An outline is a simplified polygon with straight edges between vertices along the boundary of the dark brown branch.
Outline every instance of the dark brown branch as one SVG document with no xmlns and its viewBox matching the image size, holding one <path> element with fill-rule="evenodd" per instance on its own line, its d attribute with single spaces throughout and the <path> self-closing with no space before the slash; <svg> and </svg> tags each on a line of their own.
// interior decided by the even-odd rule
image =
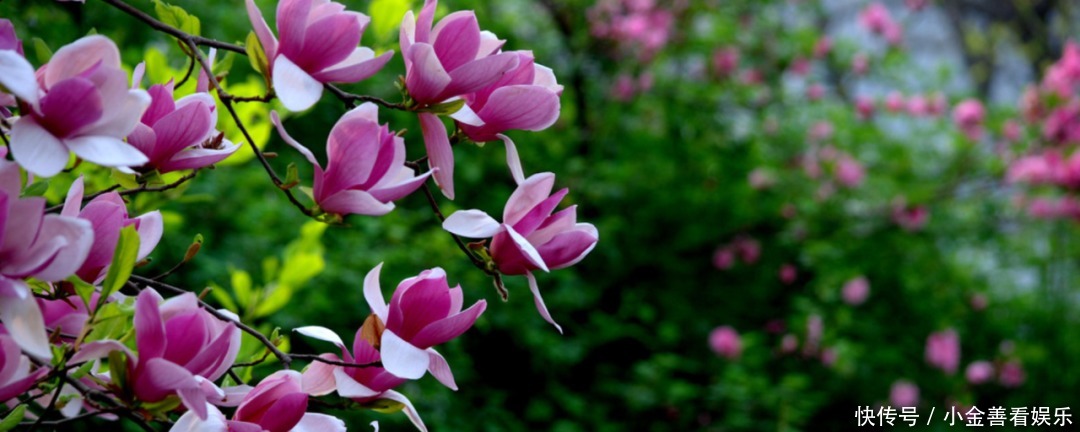
<svg viewBox="0 0 1080 432">
<path fill-rule="evenodd" d="M 315 361 L 327 364 L 345 367 L 358 368 L 378 367 L 382 367 L 381 361 L 366 363 L 353 363 L 326 359 L 313 354 L 290 354 L 295 359 L 303 359 Z"/>
<path fill-rule="evenodd" d="M 122 196 L 126 196 L 133 195 L 144 192 L 159 192 L 173 189 L 192 179 L 196 176 L 198 171 L 194 170 L 171 183 L 157 186 L 152 186 L 148 183 L 144 183 L 136 188 L 123 190 L 117 193 Z M 116 190 L 121 186 L 117 184 L 85 197 L 81 200 L 84 203 L 88 202 L 97 197 Z M 59 211 L 63 208 L 64 204 L 59 204 L 48 208 L 47 207 L 46 212 L 54 212 Z"/>
<path fill-rule="evenodd" d="M 332 84 L 325 84 L 324 87 L 338 98 L 351 107 L 354 107 L 361 103 L 368 102 L 372 102 L 385 108 L 404 111 L 408 110 L 403 103 L 392 103 L 373 96 L 361 95 L 352 94 L 344 91 Z"/>
<path fill-rule="evenodd" d="M 149 15 L 119 0 L 102 0 L 107 3 L 149 25 L 154 29 L 173 36 L 182 41 L 189 42 L 194 44 L 236 52 L 242 54 L 246 54 L 245 49 L 241 46 L 189 34 L 161 22 Z"/>
</svg>

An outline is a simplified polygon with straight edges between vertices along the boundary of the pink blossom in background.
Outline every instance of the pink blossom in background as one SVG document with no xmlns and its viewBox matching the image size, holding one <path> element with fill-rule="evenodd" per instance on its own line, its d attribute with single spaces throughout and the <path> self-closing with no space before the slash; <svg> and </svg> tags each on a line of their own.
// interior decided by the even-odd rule
<svg viewBox="0 0 1080 432">
<path fill-rule="evenodd" d="M 130 226 L 134 226 L 139 237 L 139 248 L 136 259 L 142 261 L 152 252 L 162 237 L 164 225 L 160 211 L 153 211 L 134 218 L 129 218 L 126 205 L 119 193 L 113 192 L 99 195 L 83 206 L 84 188 L 83 178 L 80 176 L 72 185 L 68 192 L 61 214 L 67 217 L 77 217 L 88 221 L 93 225 L 94 241 L 89 254 L 76 274 L 87 283 L 98 284 L 105 276 L 114 256 L 121 229 Z"/>
<path fill-rule="evenodd" d="M 926 344 L 925 356 L 927 363 L 934 367 L 938 368 L 950 375 L 954 374 L 959 366 L 960 356 L 960 345 L 959 338 L 955 330 L 951 329 L 945 330 L 933 333 L 928 336 Z"/>
<path fill-rule="evenodd" d="M 965 372 L 965 377 L 970 384 L 981 384 L 987 382 L 993 378 L 995 374 L 994 365 L 987 361 L 976 361 L 969 364 Z"/>
<path fill-rule="evenodd" d="M 1002 129 L 1002 136 L 1007 140 L 1011 142 L 1015 142 L 1019 141 L 1023 132 L 1022 127 L 1019 122 L 1013 119 L 1009 119 L 1011 120 L 1006 121 Z"/>
<path fill-rule="evenodd" d="M 1043 153 L 1026 156 L 1013 161 L 1008 168 L 1006 175 L 1007 181 L 1014 183 L 1021 182 L 1033 184 L 1045 184 L 1057 181 L 1063 165 L 1060 154 L 1055 151 L 1051 150 Z"/>
<path fill-rule="evenodd" d="M 1062 55 L 1060 59 L 1049 67 L 1046 72 L 1040 85 L 1044 91 L 1056 93 L 1060 97 L 1067 100 L 1072 98 L 1080 81 L 1080 45 L 1073 41 L 1068 41 L 1064 47 Z"/>
<path fill-rule="evenodd" d="M 1024 383 L 1026 379 L 1026 375 L 1020 362 L 1015 360 L 1010 360 L 1001 365 L 998 377 L 999 381 L 1003 386 L 1013 388 L 1018 387 Z"/>
<path fill-rule="evenodd" d="M 740 56 L 740 50 L 736 47 L 724 47 L 713 52 L 712 60 L 713 72 L 720 77 L 727 77 L 731 75 L 738 69 Z"/>
<path fill-rule="evenodd" d="M 735 252 L 730 246 L 724 246 L 717 249 L 714 253 L 712 258 L 712 262 L 715 267 L 720 270 L 727 270 L 734 266 L 736 257 Z"/>
<path fill-rule="evenodd" d="M 858 187 L 863 181 L 865 177 L 865 172 L 862 165 L 855 159 L 846 154 L 841 156 L 837 159 L 835 172 L 834 175 L 837 181 L 843 186 L 851 188 Z"/>
<path fill-rule="evenodd" d="M 809 140 L 816 142 L 822 142 L 832 138 L 834 131 L 832 123 L 828 121 L 819 121 L 812 125 L 808 133 Z"/>
<path fill-rule="evenodd" d="M 789 71 L 793 74 L 799 76 L 805 76 L 810 73 L 811 64 L 809 60 L 805 58 L 801 57 L 795 57 L 792 61 L 789 67 Z"/>
<path fill-rule="evenodd" d="M 893 19 L 887 8 L 880 2 L 873 2 L 861 11 L 859 17 L 860 24 L 870 32 L 884 37 L 889 44 L 896 45 L 902 41 L 903 29 Z"/>
<path fill-rule="evenodd" d="M 554 173 L 537 173 L 522 181 L 506 203 L 502 224 L 481 210 L 461 210 L 450 215 L 443 223 L 443 228 L 452 233 L 469 238 L 491 238 L 490 253 L 499 272 L 508 275 L 525 275 L 529 282 L 536 306 L 542 317 L 561 331 L 548 312 L 539 291 L 533 271 L 538 270 L 548 271 L 568 267 L 582 260 L 595 246 L 599 239 L 599 232 L 592 224 L 578 223 L 576 206 L 552 213 L 569 191 L 565 188 L 552 194 L 555 178 Z"/>
<path fill-rule="evenodd" d="M 610 40 L 616 43 L 623 52 L 636 55 L 637 60 L 644 63 L 649 61 L 667 45 L 674 28 L 674 18 L 673 11 L 659 6 L 652 0 L 600 0 L 586 12 L 590 23 L 590 33 L 596 37 Z"/>
<path fill-rule="evenodd" d="M 917 406 L 919 401 L 919 388 L 914 384 L 905 380 L 897 380 L 892 385 L 890 391 L 890 401 L 893 407 L 908 407 Z"/>
<path fill-rule="evenodd" d="M 927 113 L 930 115 L 937 116 L 945 114 L 948 109 L 948 102 L 945 96 L 941 92 L 936 92 L 927 97 Z"/>
<path fill-rule="evenodd" d="M 1034 86 L 1027 86 L 1018 102 L 1018 107 L 1023 117 L 1026 121 L 1034 123 L 1039 121 L 1044 114 L 1044 109 L 1040 95 Z"/>
<path fill-rule="evenodd" d="M 930 111 L 928 102 L 924 96 L 920 95 L 911 95 L 907 101 L 907 110 L 909 114 L 915 117 L 924 117 L 929 115 Z"/>
<path fill-rule="evenodd" d="M 1080 105 L 1074 104 L 1055 109 L 1045 120 L 1043 127 L 1043 137 L 1052 143 L 1058 144 L 1075 143 L 1080 143 Z"/>
<path fill-rule="evenodd" d="M 858 53 L 853 56 L 852 61 L 851 67 L 854 74 L 859 76 L 864 75 L 868 72 L 869 68 L 869 64 L 870 58 L 864 53 Z"/>
<path fill-rule="evenodd" d="M 0 18 L 0 50 L 8 50 L 19 56 L 23 56 L 22 43 L 18 38 L 13 25 L 10 20 Z M 6 108 L 16 106 L 16 100 L 14 95 L 0 91 L 0 118 L 11 117 L 11 112 Z M 0 66 L 0 70 L 6 70 L 7 66 Z M 10 57 L 6 57 L 7 61 L 12 61 Z"/>
<path fill-rule="evenodd" d="M 761 256 L 761 246 L 759 241 L 753 238 L 745 237 L 739 237 L 734 241 L 733 246 L 739 257 L 743 262 L 749 265 L 755 264 Z"/>
<path fill-rule="evenodd" d="M 953 120 L 957 127 L 970 139 L 974 140 L 980 138 L 982 131 L 982 126 L 985 116 L 985 110 L 981 102 L 975 99 L 968 99 L 957 104 L 953 111 Z"/>
<path fill-rule="evenodd" d="M 867 299 L 870 292 L 870 286 L 869 282 L 865 276 L 860 276 L 847 281 L 842 288 L 842 297 L 846 304 L 853 305 L 853 306 L 863 304 Z"/>
<path fill-rule="evenodd" d="M 367 79 L 383 68 L 393 55 L 393 49 L 377 57 L 372 49 L 358 46 L 362 35 L 370 21 L 369 17 L 359 12 L 347 11 L 343 4 L 324 0 L 282 0 L 277 4 L 276 19 L 278 38 L 274 36 L 254 0 L 245 0 L 248 16 L 268 61 L 269 73 L 275 93 L 287 110 L 304 111 L 314 105 L 321 98 L 324 83 L 353 83 Z"/>
<path fill-rule="evenodd" d="M 925 227 L 929 220 L 930 213 L 926 206 L 920 205 L 910 205 L 904 204 L 902 200 L 894 204 L 892 211 L 892 221 L 906 231 L 911 232 L 918 231 Z"/>
<path fill-rule="evenodd" d="M 628 74 L 622 73 L 617 76 L 611 88 L 611 94 L 614 99 L 621 102 L 627 102 L 633 99 L 635 95 L 635 80 Z"/>
<path fill-rule="evenodd" d="M 864 96 L 860 96 L 855 98 L 855 104 L 854 104 L 856 113 L 861 120 L 866 120 L 872 118 L 876 109 L 875 102 L 872 98 Z"/>
<path fill-rule="evenodd" d="M 978 311 L 985 310 L 989 303 L 988 299 L 985 295 L 981 294 L 974 294 L 970 299 L 970 304 L 973 310 Z"/>
<path fill-rule="evenodd" d="M 892 91 L 886 95 L 884 104 L 887 110 L 894 113 L 900 112 L 906 109 L 907 105 L 905 101 L 904 96 L 898 91 Z"/>
<path fill-rule="evenodd" d="M 173 101 L 173 82 L 163 85 L 159 84 L 150 87 L 151 104 L 126 140 L 149 158 L 148 163 L 135 169 L 142 172 L 154 169 L 162 173 L 206 167 L 225 159 L 239 149 L 239 144 L 235 144 L 224 138 L 224 134 L 216 129 L 217 117 L 215 101 L 208 93 L 198 93 Z"/>
<path fill-rule="evenodd" d="M 930 4 L 930 0 L 905 0 L 905 6 L 913 12 L 918 12 L 926 8 Z"/>
<path fill-rule="evenodd" d="M 837 360 L 838 355 L 835 349 L 830 347 L 831 348 L 826 348 L 821 351 L 820 356 L 821 361 L 824 365 L 829 367 L 834 366 Z"/>
<path fill-rule="evenodd" d="M 388 125 L 378 125 L 378 107 L 371 103 L 365 103 L 344 114 L 335 124 L 329 135 L 326 148 L 328 161 L 324 170 L 311 151 L 291 137 L 285 130 L 276 112 L 271 112 L 271 120 L 286 143 L 298 150 L 315 168 L 312 194 L 314 200 L 322 211 L 338 215 L 359 214 L 377 216 L 385 215 L 395 208 L 393 202 L 406 196 L 420 187 L 432 172 L 416 175 L 414 171 L 404 165 L 406 157 L 404 139 L 391 132 Z"/>
<path fill-rule="evenodd" d="M 821 36 L 815 43 L 813 50 L 813 54 L 815 58 L 822 58 L 826 56 L 831 52 L 832 46 L 832 40 L 827 36 Z"/>
<path fill-rule="evenodd" d="M 0 84 L 26 104 L 26 109 L 12 126 L 10 150 L 16 162 L 28 171 L 38 176 L 50 177 L 60 172 L 65 167 L 72 152 L 82 159 L 102 166 L 115 167 L 137 166 L 147 162 L 147 157 L 122 139 L 132 131 L 150 102 L 150 98 L 144 90 L 129 89 L 127 75 L 121 68 L 119 50 L 109 38 L 92 34 L 60 48 L 46 65 L 36 72 L 27 60 L 13 50 L 0 50 Z"/>
<path fill-rule="evenodd" d="M 709 336 L 709 345 L 713 352 L 722 357 L 729 359 L 737 359 L 741 354 L 742 346 L 740 337 L 736 330 L 729 326 L 723 326 L 713 329 Z"/>
<path fill-rule="evenodd" d="M 790 264 L 783 264 L 779 271 L 779 278 L 782 283 L 786 285 L 790 285 L 797 279 L 798 273 L 797 269 L 794 265 Z"/>
<path fill-rule="evenodd" d="M 763 74 L 759 69 L 754 68 L 750 68 L 743 71 L 741 75 L 741 81 L 744 85 L 753 86 L 758 85 L 762 83 L 764 79 Z"/>
<path fill-rule="evenodd" d="M 776 181 L 775 177 L 768 169 L 759 167 L 751 171 L 748 175 L 748 182 L 751 188 L 758 190 L 767 189 L 775 185 Z"/>
<path fill-rule="evenodd" d="M 781 342 L 780 348 L 781 352 L 787 354 L 794 353 L 798 348 L 798 339 L 796 335 L 792 334 L 787 334 L 782 337 Z"/>
<path fill-rule="evenodd" d="M 807 355 L 811 354 L 817 351 L 822 339 L 824 330 L 823 325 L 823 318 L 819 315 L 815 314 L 808 317 L 806 327 L 806 338 L 804 346 L 803 353 Z"/>
<path fill-rule="evenodd" d="M 815 83 L 808 86 L 806 91 L 806 95 L 809 100 L 814 101 L 819 100 L 824 97 L 826 91 L 824 86 L 819 83 Z"/>
</svg>

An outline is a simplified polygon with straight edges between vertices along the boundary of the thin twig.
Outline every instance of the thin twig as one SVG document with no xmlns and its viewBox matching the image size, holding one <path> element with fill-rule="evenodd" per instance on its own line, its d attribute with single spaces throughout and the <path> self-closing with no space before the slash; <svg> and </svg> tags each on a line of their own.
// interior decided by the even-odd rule
<svg viewBox="0 0 1080 432">
<path fill-rule="evenodd" d="M 138 194 L 144 192 L 159 192 L 173 189 L 194 178 L 197 174 L 198 170 L 194 170 L 171 183 L 162 185 L 152 186 L 148 183 L 143 183 L 137 188 L 122 190 L 117 193 L 121 196 L 126 196 Z M 122 185 L 116 184 L 83 198 L 82 201 L 84 203 L 88 202 L 99 196 L 119 189 Z M 48 213 L 59 211 L 63 208 L 64 204 L 59 204 L 45 209 Z"/>
<path fill-rule="evenodd" d="M 359 103 L 368 102 L 372 102 L 385 108 L 403 111 L 408 111 L 408 109 L 404 104 L 398 103 L 392 103 L 373 96 L 361 95 L 352 94 L 344 91 L 332 84 L 327 83 L 323 86 L 339 99 L 352 107 L 356 107 Z"/>
<path fill-rule="evenodd" d="M 183 78 L 178 82 L 174 86 L 178 88 L 182 86 L 189 80 L 193 73 L 196 61 L 193 57 L 189 57 L 189 60 L 187 70 Z"/>
<path fill-rule="evenodd" d="M 294 354 L 296 353 L 290 355 L 295 359 L 303 359 L 315 361 L 338 366 L 356 368 L 382 367 L 381 361 L 366 363 L 355 363 L 326 359 L 313 354 Z"/>
<path fill-rule="evenodd" d="M 183 41 L 189 41 L 197 45 L 212 47 L 224 50 L 236 52 L 242 54 L 246 54 L 245 49 L 241 46 L 189 34 L 161 22 L 147 14 L 119 0 L 102 0 L 107 3 L 149 25 L 156 30 L 169 34 Z"/>
</svg>

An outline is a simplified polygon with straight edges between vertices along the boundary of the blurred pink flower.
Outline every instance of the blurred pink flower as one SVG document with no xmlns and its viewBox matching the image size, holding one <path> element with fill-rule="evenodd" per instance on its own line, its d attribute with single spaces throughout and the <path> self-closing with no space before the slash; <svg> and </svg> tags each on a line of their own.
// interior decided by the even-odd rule
<svg viewBox="0 0 1080 432">
<path fill-rule="evenodd" d="M 1019 141 L 1023 132 L 1022 126 L 1019 122 L 1014 119 L 1010 119 L 1004 123 L 1002 130 L 1002 136 L 1007 140 L 1011 142 L 1015 142 Z"/>
<path fill-rule="evenodd" d="M 853 188 L 859 186 L 865 178 L 865 172 L 861 164 L 855 159 L 848 155 L 844 154 L 839 157 L 837 161 L 834 176 L 839 183 L 846 187 Z"/>
<path fill-rule="evenodd" d="M 994 367 L 989 361 L 976 361 L 969 364 L 965 372 L 965 376 L 968 382 L 972 384 L 981 384 L 986 382 L 993 378 L 995 373 Z"/>
<path fill-rule="evenodd" d="M 814 57 L 818 58 L 822 58 L 828 55 L 832 48 L 832 40 L 827 36 L 822 36 L 816 41 L 813 49 L 813 53 Z"/>
<path fill-rule="evenodd" d="M 782 353 L 788 354 L 792 353 L 796 351 L 798 347 L 798 339 L 796 335 L 792 334 L 787 334 L 782 337 L 781 342 L 780 348 Z"/>
<path fill-rule="evenodd" d="M 911 95 L 907 101 L 907 109 L 909 114 L 915 117 L 923 117 L 929 115 L 930 111 L 928 102 L 924 96 L 920 95 Z"/>
<path fill-rule="evenodd" d="M 795 57 L 792 61 L 789 67 L 790 72 L 795 75 L 800 76 L 806 76 L 810 71 L 811 64 L 809 60 L 805 58 L 801 57 Z"/>
<path fill-rule="evenodd" d="M 873 117 L 875 110 L 875 102 L 872 98 L 864 96 L 860 96 L 855 99 L 855 109 L 859 119 L 866 120 Z"/>
<path fill-rule="evenodd" d="M 611 88 L 612 97 L 616 100 L 622 102 L 627 102 L 632 100 L 635 95 L 635 80 L 628 74 L 622 73 L 617 76 Z"/>
<path fill-rule="evenodd" d="M 781 282 L 786 285 L 789 285 L 794 282 L 797 278 L 798 274 L 797 269 L 794 265 L 785 263 L 781 267 L 779 273 L 779 277 Z"/>
<path fill-rule="evenodd" d="M 1011 360 L 1002 364 L 1000 368 L 998 379 L 1003 386 L 1013 388 L 1018 387 L 1024 383 L 1026 379 L 1026 375 L 1020 362 L 1015 360 Z"/>
<path fill-rule="evenodd" d="M 859 276 L 848 281 L 843 285 L 842 292 L 843 299 L 847 304 L 855 306 L 864 303 L 868 297 L 870 292 L 870 284 L 865 276 Z"/>
<path fill-rule="evenodd" d="M 950 328 L 946 330 L 933 333 L 928 336 L 926 344 L 925 356 L 927 362 L 932 366 L 940 369 L 950 375 L 954 374 L 959 366 L 960 356 L 960 345 L 959 338 L 955 330 Z"/>
<path fill-rule="evenodd" d="M 927 97 L 927 114 L 936 116 L 945 114 L 948 108 L 948 102 L 945 96 L 940 92 L 936 92 Z"/>
<path fill-rule="evenodd" d="M 734 264 L 736 259 L 734 250 L 729 246 L 726 245 L 719 248 L 714 252 L 712 262 L 717 269 L 724 270 L 730 269 Z"/>
<path fill-rule="evenodd" d="M 851 67 L 854 74 L 859 76 L 864 75 L 868 72 L 870 59 L 866 54 L 861 52 L 856 54 L 852 57 L 852 62 Z"/>
<path fill-rule="evenodd" d="M 709 347 L 719 356 L 729 359 L 737 359 L 741 354 L 742 347 L 740 337 L 736 330 L 729 326 L 722 326 L 714 329 L 709 336 Z"/>
<path fill-rule="evenodd" d="M 900 112 L 904 110 L 907 106 L 903 95 L 898 91 L 894 90 L 887 94 L 884 104 L 887 110 L 894 113 Z"/>
<path fill-rule="evenodd" d="M 818 142 L 822 142 L 832 138 L 834 131 L 833 124 L 828 121 L 818 121 L 812 125 L 807 136 L 811 141 Z"/>
<path fill-rule="evenodd" d="M 740 56 L 740 50 L 736 47 L 726 47 L 715 50 L 712 57 L 712 64 L 714 73 L 720 77 L 728 77 L 738 69 Z"/>
<path fill-rule="evenodd" d="M 928 223 L 929 217 L 929 211 L 926 206 L 919 205 L 911 206 L 900 202 L 893 206 L 892 215 L 893 222 L 906 231 L 911 232 L 919 231 Z"/>
<path fill-rule="evenodd" d="M 753 238 L 745 237 L 739 237 L 734 241 L 733 246 L 739 257 L 743 262 L 749 265 L 755 264 L 761 256 L 761 246 L 759 241 Z"/>
<path fill-rule="evenodd" d="M 825 91 L 825 87 L 819 83 L 815 83 L 808 86 L 806 91 L 806 95 L 809 100 L 814 101 L 819 100 L 824 97 Z"/>
<path fill-rule="evenodd" d="M 917 406 L 919 401 L 919 388 L 914 384 L 905 380 L 897 380 L 892 384 L 890 392 L 890 401 L 893 407 L 908 407 Z"/>
<path fill-rule="evenodd" d="M 1080 143 L 1080 105 L 1072 104 L 1054 110 L 1045 120 L 1043 127 L 1043 135 L 1045 139 L 1055 144 Z"/>
<path fill-rule="evenodd" d="M 977 139 L 981 136 L 982 126 L 985 116 L 985 110 L 981 102 L 975 99 L 968 99 L 961 102 L 954 108 L 953 115 L 953 120 L 956 125 L 968 138 L 973 140 Z"/>
<path fill-rule="evenodd" d="M 824 365 L 829 367 L 834 366 L 836 361 L 837 361 L 838 355 L 835 349 L 830 347 L 831 348 L 826 348 L 821 351 L 820 356 L 821 361 Z"/>
<path fill-rule="evenodd" d="M 775 185 L 776 181 L 775 176 L 766 168 L 759 167 L 752 170 L 748 175 L 748 182 L 751 188 L 758 190 L 767 189 Z"/>
<path fill-rule="evenodd" d="M 268 62 L 269 73 L 275 93 L 287 110 L 304 111 L 314 105 L 321 98 L 324 83 L 352 83 L 367 79 L 383 68 L 393 55 L 393 49 L 377 57 L 372 49 L 358 46 L 362 35 L 370 21 L 369 17 L 359 12 L 347 11 L 343 4 L 324 0 L 279 0 L 276 12 L 278 39 L 274 36 L 254 0 L 246 0 L 247 13 Z"/>
<path fill-rule="evenodd" d="M 978 311 L 985 310 L 988 305 L 989 301 L 986 296 L 980 293 L 978 293 L 971 296 L 970 300 L 970 304 L 973 310 Z"/>
</svg>

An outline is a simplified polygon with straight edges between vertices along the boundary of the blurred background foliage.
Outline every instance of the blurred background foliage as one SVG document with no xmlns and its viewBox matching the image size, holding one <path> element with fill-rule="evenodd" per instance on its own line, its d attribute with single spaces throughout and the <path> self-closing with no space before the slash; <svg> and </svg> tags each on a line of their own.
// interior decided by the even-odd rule
<svg viewBox="0 0 1080 432">
<path fill-rule="evenodd" d="M 993 104 L 991 83 L 1002 62 L 1038 73 L 1058 57 L 1078 15 L 1069 1 L 948 1 L 917 12 L 898 0 L 884 2 L 905 27 L 942 16 L 939 31 L 962 56 L 951 66 L 920 68 L 920 45 L 885 46 L 864 31 L 846 31 L 866 1 L 779 1 L 443 0 L 439 13 L 475 9 L 482 27 L 508 40 L 506 48 L 534 50 L 538 62 L 552 67 L 565 88 L 560 122 L 542 133 L 512 132 L 527 172 L 554 171 L 558 186 L 572 190 L 563 205 L 579 204 L 579 218 L 597 225 L 602 241 L 589 257 L 573 268 L 538 276 L 548 307 L 567 333 L 561 336 L 537 315 L 523 278 L 506 278 L 511 300 L 502 303 L 489 280 L 462 256 L 419 194 L 408 197 L 384 218 L 350 217 L 342 227 L 309 222 L 274 188 L 256 162 L 238 160 L 201 173 L 189 185 L 161 196 L 142 194 L 132 201 L 133 214 L 159 208 L 166 214 L 166 235 L 142 274 L 158 274 L 179 261 L 196 234 L 206 239 L 197 258 L 167 280 L 196 291 L 213 286 L 212 300 L 269 330 L 323 324 L 350 339 L 369 312 L 360 291 L 364 274 L 383 261 L 383 289 L 426 268 L 442 266 L 465 290 L 468 303 L 484 297 L 491 305 L 473 330 L 442 348 L 462 389 L 453 393 L 429 378 L 402 386 L 432 431 L 839 430 L 852 428 L 856 406 L 888 404 L 891 386 L 900 379 L 919 386 L 921 412 L 957 406 L 1072 406 L 1080 386 L 1077 316 L 1077 227 L 1071 220 L 1033 220 L 1014 205 L 1015 188 L 1003 182 L 1002 126 L 1017 114 L 1015 99 Z M 119 42 L 127 66 L 146 60 L 151 83 L 181 78 L 187 66 L 177 44 L 104 4 L 3 0 L 0 15 L 14 20 L 33 64 L 41 64 L 49 53 L 31 38 L 40 38 L 53 48 L 98 30 Z M 496 215 L 513 189 L 501 145 L 456 147 L 458 198 L 443 204 L 443 212 L 475 207 Z M 988 103 L 984 137 L 970 140 L 953 125 L 949 114 L 914 116 L 887 112 L 880 102 L 891 91 L 942 95 L 950 108 L 968 96 Z M 240 43 L 251 29 L 241 1 L 175 0 L 200 21 L 203 36 Z M 379 50 L 396 49 L 398 21 L 405 8 L 419 9 L 420 0 L 364 0 L 343 3 L 375 17 L 362 42 Z M 328 95 L 312 111 L 286 119 L 287 130 L 318 153 L 344 105 Z M 310 179 L 310 167 L 269 128 L 266 105 L 243 104 L 279 171 L 297 162 L 302 180 Z M 659 42 L 606 36 L 602 26 L 638 7 L 666 12 L 645 29 L 662 28 Z M 927 335 L 950 327 L 960 335 L 961 370 L 949 375 L 923 360 Z M 963 368 L 975 360 L 1023 366 L 1023 383 L 969 383 Z M 399 57 L 373 78 L 346 89 L 397 101 L 394 81 L 404 70 Z M 226 83 L 236 94 L 253 95 L 264 91 L 260 78 L 241 55 L 227 70 Z M 405 134 L 411 160 L 424 154 L 415 116 L 383 109 L 380 118 Z M 741 333 L 741 355 L 727 359 L 709 350 L 709 332 L 724 324 Z M 360 431 L 374 418 L 387 430 L 411 430 L 403 415 L 334 411 Z M 859 275 L 869 280 L 870 296 L 858 306 L 844 301 L 841 286 Z M 876 113 L 865 119 L 852 107 L 860 91 L 875 99 Z M 327 345 L 292 336 L 291 350 L 312 353 L 331 351 Z M 730 72 L 714 62 L 714 52 L 734 47 L 740 55 Z M 858 182 L 838 180 L 844 156 L 861 165 Z M 925 223 L 904 227 L 896 209 L 927 212 Z M 850 70 L 858 55 L 870 58 L 865 77 Z M 815 58 L 815 44 L 829 34 L 833 49 Z M 68 186 L 59 179 L 47 194 L 58 202 Z M 1003 59 L 1002 41 L 1010 41 L 1019 55 Z M 261 365 L 244 373 L 261 378 L 275 369 Z M 103 188 L 116 180 L 101 175 L 90 183 Z M 784 265 L 796 271 L 785 283 L 780 275 Z M 819 98 L 806 96 L 815 83 L 824 91 Z M 150 1 L 132 1 L 133 6 L 152 12 Z M 258 1 L 270 19 L 274 2 Z M 251 344 L 243 356 L 260 356 Z M 809 61 L 807 73 L 792 72 Z"/>
</svg>

